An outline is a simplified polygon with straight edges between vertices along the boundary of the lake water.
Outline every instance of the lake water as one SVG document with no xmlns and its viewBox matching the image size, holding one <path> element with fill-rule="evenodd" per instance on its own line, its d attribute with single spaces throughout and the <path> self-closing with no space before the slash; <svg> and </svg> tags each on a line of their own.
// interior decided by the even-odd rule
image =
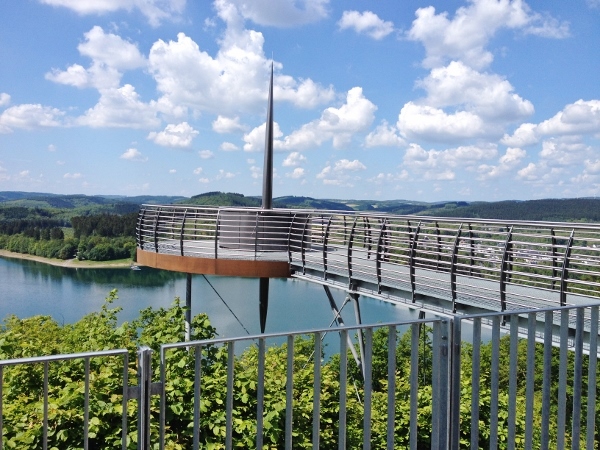
<svg viewBox="0 0 600 450">
<path fill-rule="evenodd" d="M 140 310 L 147 307 L 169 307 L 177 296 L 185 303 L 186 287 L 186 275 L 147 268 L 137 271 L 126 269 L 78 269 L 57 267 L 33 261 L 5 258 L 0 257 L 0 319 L 12 314 L 22 318 L 37 315 L 50 315 L 61 323 L 74 323 L 88 313 L 99 311 L 111 289 L 118 289 L 118 298 L 116 305 L 124 308 L 119 317 L 121 321 L 129 321 L 137 317 Z M 270 296 L 266 332 L 293 331 L 329 327 L 333 317 L 324 289 L 320 285 L 292 279 L 271 279 L 270 284 Z M 211 284 L 251 334 L 259 334 L 258 297 L 259 279 L 220 277 L 206 277 Z M 192 278 L 192 315 L 206 312 L 221 337 L 244 336 L 246 332 L 212 288 L 202 276 L 195 274 Z M 363 323 L 391 322 L 417 318 L 418 313 L 405 308 L 365 297 L 360 297 L 361 312 Z M 343 310 L 343 317 L 347 326 L 355 324 L 353 306 L 349 303 Z M 345 296 L 344 292 L 332 289 L 338 307 L 342 306 Z"/>
</svg>

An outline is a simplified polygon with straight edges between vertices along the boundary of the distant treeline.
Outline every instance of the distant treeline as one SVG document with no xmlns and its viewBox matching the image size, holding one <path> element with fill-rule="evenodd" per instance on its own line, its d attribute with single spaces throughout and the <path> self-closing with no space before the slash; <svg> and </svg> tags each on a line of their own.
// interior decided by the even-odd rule
<svg viewBox="0 0 600 450">
<path fill-rule="evenodd" d="M 73 228 L 75 238 L 85 237 L 94 235 L 106 237 L 135 236 L 137 219 L 137 213 L 129 213 L 124 215 L 108 214 L 104 214 L 84 216 L 78 216 L 71 218 L 71 224 Z"/>
<path fill-rule="evenodd" d="M 570 222 L 578 221 L 585 222 L 600 222 L 600 199 L 552 199 L 521 201 L 505 201 L 489 203 L 473 203 L 467 206 L 432 210 L 432 215 L 448 217 L 479 218 L 490 219 L 509 220 L 547 221 Z"/>
</svg>

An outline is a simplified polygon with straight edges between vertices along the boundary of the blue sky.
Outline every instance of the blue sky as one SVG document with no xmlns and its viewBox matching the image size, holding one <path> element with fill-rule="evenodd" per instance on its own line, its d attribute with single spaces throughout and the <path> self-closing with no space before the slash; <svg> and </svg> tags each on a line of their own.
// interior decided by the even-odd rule
<svg viewBox="0 0 600 450">
<path fill-rule="evenodd" d="M 271 60 L 275 67 L 275 171 L 274 196 L 297 195 L 336 199 L 479 200 L 554 198 L 600 196 L 600 0 L 518 0 L 422 1 L 417 2 L 336 0 L 7 0 L 0 2 L 0 189 L 38 192 L 131 195 L 154 194 L 189 196 L 215 190 L 260 195 L 268 82 Z"/>
</svg>

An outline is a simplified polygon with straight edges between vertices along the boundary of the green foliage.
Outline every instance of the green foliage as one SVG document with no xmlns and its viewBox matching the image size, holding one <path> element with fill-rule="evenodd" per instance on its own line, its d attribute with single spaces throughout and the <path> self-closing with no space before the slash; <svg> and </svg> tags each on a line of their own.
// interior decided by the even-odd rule
<svg viewBox="0 0 600 450">
<path fill-rule="evenodd" d="M 166 410 L 165 442 L 168 449 L 190 448 L 193 440 L 193 419 L 197 356 L 201 368 L 199 432 L 200 448 L 224 449 L 226 428 L 227 364 L 231 352 L 234 361 L 233 420 L 233 444 L 240 449 L 255 447 L 259 350 L 254 343 L 244 348 L 219 346 L 205 342 L 199 351 L 193 346 L 167 350 L 164 356 Z M 100 311 L 86 316 L 75 324 L 60 325 L 46 315 L 27 318 L 7 317 L 0 328 L 0 360 L 121 348 L 128 350 L 129 362 L 127 369 L 131 386 L 136 383 L 136 350 L 143 345 L 153 349 L 153 381 L 160 380 L 160 344 L 182 342 L 185 336 L 185 309 L 176 298 L 170 308 L 146 308 L 130 323 L 118 323 L 117 292 L 112 290 Z M 321 365 L 320 391 L 320 448 L 337 448 L 339 430 L 340 368 L 339 354 L 323 361 L 324 355 L 314 355 L 314 336 L 297 336 L 293 342 L 293 448 L 312 448 L 312 423 L 315 356 Z M 43 364 L 22 364 L 3 368 L 3 437 L 6 448 L 40 448 L 42 438 L 43 384 Z M 49 448 L 82 448 L 84 365 L 80 359 L 49 364 Z M 119 448 L 121 439 L 123 359 L 115 356 L 90 359 L 90 448 Z M 264 449 L 284 448 L 285 435 L 288 343 L 268 347 L 265 356 L 264 397 Z M 386 449 L 388 386 L 388 328 L 384 327 L 373 332 L 373 343 L 371 448 Z M 395 383 L 395 448 L 408 448 L 410 440 L 411 350 L 411 328 L 397 336 Z M 432 329 L 421 326 L 417 349 L 419 362 L 417 394 L 417 448 L 431 448 L 433 406 L 432 383 Z M 364 386 L 361 375 L 349 351 L 347 387 L 347 448 L 362 447 L 364 420 Z M 491 346 L 481 343 L 479 398 L 479 448 L 489 448 L 492 407 L 491 374 Z M 463 342 L 461 356 L 460 447 L 470 449 L 473 346 Z M 500 342 L 499 381 L 499 449 L 507 449 L 509 342 L 504 336 Z M 527 340 L 519 340 L 517 387 L 516 448 L 524 448 L 525 418 Z M 541 425 L 541 398 L 543 347 L 535 344 L 534 447 L 538 441 Z M 217 336 L 205 313 L 192 319 L 192 341 L 209 340 Z M 127 405 L 128 448 L 135 448 L 137 436 L 137 403 L 132 398 Z M 151 442 L 158 440 L 159 397 L 151 397 Z M 552 386 L 551 398 L 556 399 L 559 357 L 553 349 L 551 370 Z M 556 443 L 556 414 L 560 405 L 553 403 L 551 407 L 550 435 L 552 444 Z M 571 387 L 574 374 L 574 358 L 569 354 L 567 384 Z M 566 404 L 572 405 L 573 391 L 569 387 Z M 567 408 L 567 431 L 571 426 L 571 410 Z M 584 358 L 582 370 L 587 373 L 588 359 Z M 588 387 L 584 379 L 583 394 L 587 396 Z"/>
</svg>

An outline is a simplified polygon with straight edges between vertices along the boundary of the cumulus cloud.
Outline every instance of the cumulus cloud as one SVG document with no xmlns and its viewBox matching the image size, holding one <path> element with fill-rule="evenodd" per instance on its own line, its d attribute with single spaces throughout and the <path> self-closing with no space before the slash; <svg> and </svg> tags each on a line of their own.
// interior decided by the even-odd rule
<svg viewBox="0 0 600 450">
<path fill-rule="evenodd" d="M 288 177 L 294 179 L 299 179 L 304 178 L 305 174 L 305 169 L 300 167 L 296 167 L 292 172 L 288 173 L 286 173 L 286 177 Z"/>
<path fill-rule="evenodd" d="M 335 148 L 340 148 L 348 144 L 356 133 L 366 130 L 374 120 L 374 114 L 377 108 L 372 102 L 365 98 L 360 87 L 355 87 L 348 91 L 345 104 L 338 108 L 330 107 L 324 110 L 319 119 L 306 124 L 283 139 L 282 146 L 285 150 L 300 150 L 320 146 L 323 142 L 331 140 Z"/>
<path fill-rule="evenodd" d="M 220 115 L 212 122 L 212 130 L 220 134 L 232 133 L 246 130 L 247 126 L 240 124 L 240 119 L 238 116 L 231 118 Z"/>
<path fill-rule="evenodd" d="M 365 34 L 374 39 L 378 40 L 382 39 L 394 31 L 394 26 L 392 22 L 381 20 L 375 13 L 368 11 L 361 13 L 357 11 L 344 11 L 342 17 L 338 23 L 339 30 L 352 29 L 359 34 Z"/>
<path fill-rule="evenodd" d="M 255 152 L 264 151 L 265 145 L 266 123 L 263 124 L 255 128 L 248 133 L 244 134 L 243 139 L 245 143 L 243 147 L 246 152 Z M 278 139 L 283 136 L 283 134 L 277 122 L 273 122 L 273 137 L 274 139 L 273 144 L 274 150 L 279 150 L 283 149 L 283 143 Z"/>
<path fill-rule="evenodd" d="M 80 173 L 72 173 L 74 174 L 69 173 L 65 173 L 63 176 L 63 178 L 68 179 L 78 179 L 82 178 L 82 174 Z"/>
<path fill-rule="evenodd" d="M 172 20 L 176 19 L 183 13 L 186 4 L 186 0 L 88 0 L 84 1 L 78 0 L 38 0 L 42 3 L 54 6 L 65 7 L 72 10 L 81 15 L 101 15 L 114 12 L 123 9 L 129 12 L 137 10 L 143 14 L 152 26 L 158 26 L 163 20 Z"/>
<path fill-rule="evenodd" d="M 3 107 L 8 105 L 9 104 L 10 104 L 11 97 L 9 94 L 5 93 L 0 93 L 0 107 Z"/>
<path fill-rule="evenodd" d="M 198 154 L 201 159 L 210 159 L 214 157 L 214 153 L 210 150 L 200 150 L 198 153 Z"/>
<path fill-rule="evenodd" d="M 403 138 L 398 135 L 398 131 L 396 127 L 390 126 L 386 120 L 383 120 L 381 124 L 373 131 L 368 134 L 365 139 L 365 145 L 367 148 L 376 147 L 398 147 L 406 145 L 406 143 Z"/>
<path fill-rule="evenodd" d="M 218 0 L 215 2 L 221 10 L 234 7 L 237 8 L 237 12 L 247 19 L 261 25 L 280 27 L 289 27 L 302 25 L 319 21 L 328 16 L 328 10 L 329 0 L 279 0 L 275 1 L 269 0 Z"/>
<path fill-rule="evenodd" d="M 408 39 L 420 42 L 424 45 L 426 53 L 423 65 L 429 68 L 439 67 L 452 60 L 458 60 L 475 69 L 481 69 L 488 66 L 493 61 L 493 54 L 486 49 L 489 40 L 502 28 L 518 30 L 526 34 L 534 34 L 546 37 L 561 38 L 568 36 L 568 24 L 558 21 L 550 16 L 534 12 L 524 1 L 490 0 L 470 0 L 468 6 L 460 7 L 451 19 L 446 12 L 437 13 L 433 6 L 419 8 L 416 12 L 416 18 L 407 34 Z"/>
<path fill-rule="evenodd" d="M 148 158 L 143 156 L 141 152 L 135 148 L 128 148 L 119 158 L 131 161 L 144 162 L 148 160 Z"/>
<path fill-rule="evenodd" d="M 133 86 L 127 84 L 122 87 L 117 89 L 109 89 L 101 91 L 101 96 L 98 102 L 94 107 L 87 110 L 85 114 L 77 119 L 78 124 L 96 128 L 103 127 L 128 128 L 154 128 L 160 125 L 160 121 L 157 117 L 156 106 L 153 102 L 145 103 L 141 101 L 138 94 Z"/>
<path fill-rule="evenodd" d="M 193 139 L 200 133 L 195 130 L 186 122 L 175 125 L 176 124 L 170 124 L 166 126 L 165 130 L 158 132 L 150 132 L 147 138 L 154 141 L 158 145 L 169 147 L 175 147 L 186 148 L 191 146 Z"/>
<path fill-rule="evenodd" d="M 238 149 L 240 148 L 236 145 L 230 142 L 223 142 L 220 147 L 221 150 L 224 151 L 228 152 L 240 150 Z"/>
<path fill-rule="evenodd" d="M 145 67 L 146 61 L 136 45 L 123 39 L 119 36 L 111 33 L 105 33 L 101 27 L 95 26 L 89 31 L 84 34 L 85 41 L 78 46 L 79 53 L 90 58 L 92 62 L 88 70 L 78 64 L 72 65 L 63 71 L 55 69 L 45 75 L 46 79 L 58 83 L 83 88 L 93 87 L 99 89 L 118 88 L 123 71 Z"/>
<path fill-rule="evenodd" d="M 353 186 L 353 182 L 360 179 L 360 177 L 351 174 L 368 169 L 363 163 L 356 159 L 352 161 L 347 159 L 343 159 L 336 162 L 333 166 L 329 164 L 323 168 L 321 172 L 317 176 L 318 179 L 322 179 L 324 184 L 351 187 Z"/>
<path fill-rule="evenodd" d="M 508 148 L 505 153 L 505 154 L 500 157 L 497 165 L 493 165 L 483 164 L 478 167 L 479 176 L 478 179 L 483 181 L 504 175 L 514 170 L 514 169 L 526 155 L 526 151 L 520 148 Z"/>
<path fill-rule="evenodd" d="M 300 165 L 306 161 L 306 157 L 305 156 L 298 152 L 292 152 L 285 158 L 282 164 L 285 167 L 295 167 Z"/>
<path fill-rule="evenodd" d="M 62 125 L 62 117 L 66 114 L 58 109 L 40 105 L 41 104 L 22 104 L 9 107 L 0 114 L 0 133 L 7 133 L 11 132 L 15 129 L 32 129 L 56 127 Z"/>
<path fill-rule="evenodd" d="M 193 173 L 196 175 L 198 175 L 203 172 L 203 168 L 201 167 L 199 167 L 195 169 L 194 168 Z"/>
<path fill-rule="evenodd" d="M 226 171 L 222 169 L 220 169 L 218 174 L 216 177 L 217 180 L 226 179 L 230 179 L 235 177 L 235 174 L 231 172 Z"/>
<path fill-rule="evenodd" d="M 403 159 L 403 167 L 410 169 L 424 178 L 428 180 L 452 180 L 456 178 L 456 169 L 467 170 L 474 170 L 481 160 L 488 160 L 497 156 L 497 147 L 493 144 L 488 144 L 464 146 L 443 150 L 432 149 L 427 151 L 417 144 L 409 144 Z"/>
</svg>

